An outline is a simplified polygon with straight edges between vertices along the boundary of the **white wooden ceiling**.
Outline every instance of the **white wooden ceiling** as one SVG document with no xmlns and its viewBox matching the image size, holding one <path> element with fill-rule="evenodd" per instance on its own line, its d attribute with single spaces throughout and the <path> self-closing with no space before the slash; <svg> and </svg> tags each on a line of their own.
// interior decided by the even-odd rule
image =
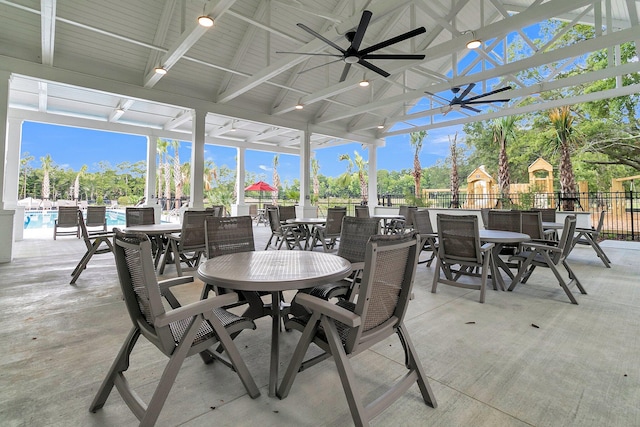
<svg viewBox="0 0 640 427">
<path fill-rule="evenodd" d="M 581 83 L 640 71 L 640 62 L 621 65 L 616 62 L 616 45 L 640 40 L 639 1 L 631 0 L 251 0 L 40 0 L 0 0 L 0 69 L 11 73 L 9 115 L 30 120 L 191 140 L 192 110 L 207 111 L 206 142 L 264 150 L 297 153 L 302 129 L 313 131 L 313 147 L 354 141 L 380 145 L 386 136 L 440 127 L 594 99 L 639 92 L 639 87 L 619 85 L 611 90 L 544 104 L 536 95 L 547 90 L 558 90 Z M 282 51 L 329 53 L 337 52 L 295 25 L 301 22 L 346 49 L 345 32 L 355 29 L 365 8 L 374 14 L 361 46 L 366 47 L 424 25 L 426 33 L 384 49 L 378 53 L 415 53 L 427 55 L 423 61 L 383 60 L 370 61 L 391 74 L 387 79 L 354 64 L 345 82 L 338 82 L 344 65 L 341 61 L 298 74 L 334 58 L 276 53 Z M 533 50 L 527 59 L 511 62 L 506 58 L 505 42 L 514 40 L 532 47 L 530 27 L 551 18 L 597 25 L 596 37 L 562 48 L 546 47 Z M 477 83 L 470 96 L 510 84 L 514 89 L 501 94 L 512 98 L 512 102 L 481 107 L 482 113 L 450 110 L 444 100 L 452 97 L 451 88 Z M 591 51 L 609 48 L 611 63 L 607 69 L 568 78 L 559 78 L 559 73 Z M 529 69 L 543 70 L 543 79 L 535 82 L 518 80 L 516 73 Z M 214 26 L 208 29 L 198 26 L 195 18 L 204 13 L 214 18 Z M 481 49 L 468 50 L 465 43 L 474 37 L 485 41 Z M 162 77 L 154 73 L 155 66 L 164 66 L 169 72 Z M 357 85 L 364 77 L 372 83 L 366 89 Z M 304 110 L 295 110 L 296 103 L 303 103 Z"/>
</svg>

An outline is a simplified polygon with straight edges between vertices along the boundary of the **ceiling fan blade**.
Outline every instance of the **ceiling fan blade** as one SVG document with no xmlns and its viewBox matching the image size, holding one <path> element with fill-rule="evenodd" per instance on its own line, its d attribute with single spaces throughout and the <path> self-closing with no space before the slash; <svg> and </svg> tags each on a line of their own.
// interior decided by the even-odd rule
<svg viewBox="0 0 640 427">
<path fill-rule="evenodd" d="M 473 107 L 468 106 L 465 104 L 461 104 L 461 108 L 464 108 L 473 111 L 477 113 L 481 113 L 481 110 L 477 109 Z"/>
<path fill-rule="evenodd" d="M 423 26 L 419 28 L 415 29 L 398 36 L 392 38 L 369 47 L 360 51 L 360 55 L 365 55 L 369 53 L 392 45 L 413 37 L 426 32 L 426 30 Z"/>
<path fill-rule="evenodd" d="M 351 48 L 357 51 L 359 48 L 362 41 L 367 28 L 370 22 L 373 13 L 367 10 L 364 10 L 361 19 L 354 36 L 351 42 Z"/>
<path fill-rule="evenodd" d="M 475 87 L 475 83 L 470 83 L 465 89 L 459 97 L 458 95 L 458 99 L 461 100 L 466 96 L 467 96 L 470 91 Z"/>
<path fill-rule="evenodd" d="M 336 44 L 332 41 L 321 35 L 305 25 L 301 23 L 298 23 L 297 26 L 301 28 L 317 38 L 323 41 L 344 54 L 346 53 L 346 50 L 345 50 Z"/>
<path fill-rule="evenodd" d="M 512 87 L 511 86 L 508 86 L 501 88 L 482 94 L 468 99 L 465 101 L 472 101 L 481 98 L 496 94 L 504 91 L 512 89 Z"/>
<path fill-rule="evenodd" d="M 341 58 L 344 56 L 342 55 L 336 54 L 316 53 L 308 53 L 289 51 L 277 51 L 274 53 L 281 54 L 296 54 L 300 55 L 319 56 L 328 56 L 332 57 Z"/>
<path fill-rule="evenodd" d="M 341 58 L 339 59 L 321 64 L 307 69 L 301 71 L 296 74 L 302 74 L 316 69 L 327 65 L 341 61 L 343 60 Z"/>
<path fill-rule="evenodd" d="M 425 58 L 425 55 L 413 54 L 369 54 L 361 57 L 364 59 L 380 59 L 401 60 L 421 60 Z"/>
<path fill-rule="evenodd" d="M 469 100 L 462 102 L 465 104 L 481 104 L 497 102 L 507 102 L 511 100 L 510 98 L 508 99 L 503 99 L 483 100 L 477 100 L 467 101 Z"/>
<path fill-rule="evenodd" d="M 350 69 L 351 65 L 352 64 L 346 63 L 345 62 L 345 66 L 341 75 L 339 82 L 341 82 L 345 81 Z"/>
<path fill-rule="evenodd" d="M 376 72 L 377 74 L 381 75 L 386 78 L 390 76 L 390 74 L 389 73 L 374 65 L 363 59 L 360 59 L 357 63 L 367 68 L 372 71 Z"/>
</svg>

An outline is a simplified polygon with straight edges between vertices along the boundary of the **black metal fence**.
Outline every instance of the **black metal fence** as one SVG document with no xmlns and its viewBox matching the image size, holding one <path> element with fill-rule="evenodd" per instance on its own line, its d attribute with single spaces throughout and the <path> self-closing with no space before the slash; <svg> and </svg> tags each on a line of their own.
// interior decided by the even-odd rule
<svg viewBox="0 0 640 427">
<path fill-rule="evenodd" d="M 601 210 L 607 211 L 603 227 L 603 238 L 621 240 L 640 240 L 640 193 L 632 191 L 621 192 L 599 192 L 577 193 L 565 197 L 558 193 L 518 193 L 501 195 L 497 194 L 475 194 L 459 193 L 457 206 L 453 203 L 450 192 L 427 192 L 425 197 L 421 199 L 412 198 L 408 200 L 405 196 L 391 195 L 378 195 L 378 204 L 384 206 L 397 206 L 405 204 L 416 204 L 424 207 L 477 209 L 488 208 L 522 209 L 541 208 L 554 208 L 561 210 L 568 204 L 573 206 L 573 210 L 592 212 L 592 224 L 596 226 Z"/>
</svg>

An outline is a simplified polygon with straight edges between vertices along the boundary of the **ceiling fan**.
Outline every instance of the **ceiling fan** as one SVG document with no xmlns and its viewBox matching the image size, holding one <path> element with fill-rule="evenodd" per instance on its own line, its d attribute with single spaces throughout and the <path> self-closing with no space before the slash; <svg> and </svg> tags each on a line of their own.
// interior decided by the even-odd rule
<svg viewBox="0 0 640 427">
<path fill-rule="evenodd" d="M 455 96 L 450 100 L 444 98 L 429 92 L 424 92 L 430 95 L 437 97 L 447 102 L 449 107 L 442 111 L 445 114 L 457 107 L 467 109 L 479 113 L 482 111 L 469 105 L 476 104 L 483 104 L 497 102 L 508 102 L 511 98 L 497 99 L 491 99 L 485 100 L 483 98 L 502 92 L 512 89 L 512 86 L 507 86 L 487 92 L 483 94 L 465 99 L 465 98 L 475 86 L 475 83 L 471 83 L 458 95 L 461 89 L 460 87 L 453 87 L 451 90 Z"/>
<path fill-rule="evenodd" d="M 382 59 L 401 60 L 421 60 L 425 58 L 425 55 L 413 54 L 379 54 L 371 53 L 376 51 L 416 36 L 427 31 L 423 26 L 364 49 L 359 49 L 372 16 L 372 12 L 365 10 L 362 14 L 359 24 L 355 31 L 346 32 L 345 36 L 350 43 L 349 47 L 345 49 L 300 22 L 296 25 L 340 52 L 340 54 L 314 53 L 286 52 L 276 52 L 279 53 L 296 53 L 304 55 L 337 57 L 339 59 L 302 71 L 301 73 L 307 72 L 320 67 L 341 61 L 346 63 L 339 81 L 341 82 L 345 80 L 349 72 L 351 65 L 356 63 L 384 77 L 388 77 L 390 74 L 369 62 L 368 60 Z"/>
</svg>

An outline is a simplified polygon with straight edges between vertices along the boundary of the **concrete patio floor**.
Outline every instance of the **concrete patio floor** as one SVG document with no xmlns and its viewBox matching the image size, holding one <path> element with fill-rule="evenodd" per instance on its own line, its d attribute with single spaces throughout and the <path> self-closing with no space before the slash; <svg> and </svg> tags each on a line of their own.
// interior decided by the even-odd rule
<svg viewBox="0 0 640 427">
<path fill-rule="evenodd" d="M 611 270 L 604 267 L 590 247 L 577 247 L 568 259 L 589 295 L 575 294 L 580 305 L 572 305 L 547 268 L 537 270 L 528 282 L 509 293 L 488 289 L 485 304 L 478 303 L 479 292 L 439 285 L 437 294 L 430 293 L 433 269 L 419 265 L 406 323 L 439 404 L 437 410 L 424 405 L 416 385 L 371 423 L 378 426 L 640 426 L 640 279 L 640 243 L 607 241 L 601 244 L 613 262 Z M 0 400 L 0 426 L 136 426 L 137 421 L 114 389 L 102 410 L 93 415 L 87 409 L 131 326 L 121 295 L 111 254 L 95 256 L 74 287 L 69 285 L 70 273 L 84 252 L 84 242 L 68 236 L 54 241 L 49 234 L 42 237 L 29 236 L 15 245 L 14 262 L 0 265 L 0 313 L 2 350 Z M 287 400 L 267 396 L 270 318 L 257 319 L 257 330 L 243 332 L 235 341 L 263 395 L 251 400 L 235 374 L 220 363 L 205 366 L 199 357 L 186 359 L 157 423 L 162 426 L 344 426 L 353 425 L 333 360 L 327 360 L 299 374 Z M 372 399 L 382 386 L 404 374 L 402 348 L 395 336 L 352 359 L 364 393 Z M 141 338 L 131 357 L 130 381 L 144 398 L 149 398 L 167 359 Z M 281 376 L 300 333 L 283 333 L 281 351 Z M 197 300 L 202 283 L 197 281 L 181 287 L 178 297 L 184 302 Z M 262 250 L 269 235 L 267 227 L 254 227 L 257 249 Z M 164 277 L 176 275 L 172 265 Z"/>
</svg>

